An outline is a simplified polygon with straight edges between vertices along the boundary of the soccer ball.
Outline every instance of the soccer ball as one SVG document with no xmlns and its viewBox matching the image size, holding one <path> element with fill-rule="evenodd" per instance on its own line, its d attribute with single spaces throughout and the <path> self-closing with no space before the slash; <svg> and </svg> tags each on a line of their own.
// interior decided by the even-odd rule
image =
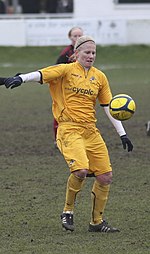
<svg viewBox="0 0 150 254">
<path fill-rule="evenodd" d="M 136 109 L 136 106 L 134 101 L 129 95 L 125 94 L 119 94 L 115 96 L 114 96 L 110 102 L 109 107 L 109 109 L 111 116 L 117 120 L 124 121 L 130 119 L 133 115 Z"/>
</svg>

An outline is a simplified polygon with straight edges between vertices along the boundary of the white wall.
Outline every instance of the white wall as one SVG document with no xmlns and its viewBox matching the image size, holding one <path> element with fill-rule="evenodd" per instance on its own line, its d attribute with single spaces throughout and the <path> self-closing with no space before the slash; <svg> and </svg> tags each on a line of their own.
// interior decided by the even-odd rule
<svg viewBox="0 0 150 254">
<path fill-rule="evenodd" d="M 150 19 L 150 4 L 116 4 L 117 0 L 74 0 L 74 4 L 75 10 L 74 17 L 77 18 L 81 17 L 96 18 L 106 17 L 107 18 L 111 16 L 112 17 L 119 18 L 123 17 L 127 18 L 128 17 L 133 18 L 134 16 L 149 17 Z"/>
<path fill-rule="evenodd" d="M 114 18 L 110 19 L 104 18 L 95 19 L 86 18 L 78 19 L 36 19 L 4 20 L 0 20 L 0 29 L 1 33 L 0 40 L 0 46 L 37 46 L 60 45 L 66 45 L 70 42 L 67 36 L 68 32 L 73 26 L 77 26 L 82 27 L 85 33 L 91 35 L 95 40 L 97 44 L 104 45 L 110 45 L 114 44 L 118 45 L 139 44 L 150 44 L 150 19 L 142 19 L 138 20 L 130 19 L 116 19 Z"/>
<path fill-rule="evenodd" d="M 111 13 L 113 9 L 113 5 L 112 1 L 114 0 L 74 0 L 74 17 L 88 17 L 92 18 L 104 16 L 109 16 Z"/>
<path fill-rule="evenodd" d="M 26 38 L 25 29 L 25 25 L 24 20 L 0 20 L 0 45 L 5 46 L 24 46 L 25 44 Z"/>
<path fill-rule="evenodd" d="M 127 44 L 141 44 L 150 45 L 150 32 L 149 34 L 150 28 L 150 19 L 148 20 L 145 19 L 141 20 L 132 20 L 134 19 L 127 21 Z"/>
</svg>

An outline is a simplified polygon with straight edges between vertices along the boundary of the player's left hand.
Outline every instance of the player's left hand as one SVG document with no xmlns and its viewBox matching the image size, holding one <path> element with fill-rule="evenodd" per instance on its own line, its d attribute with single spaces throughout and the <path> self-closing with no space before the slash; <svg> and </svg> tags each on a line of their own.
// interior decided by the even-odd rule
<svg viewBox="0 0 150 254">
<path fill-rule="evenodd" d="M 5 84 L 6 88 L 11 88 L 12 89 L 19 86 L 23 83 L 23 81 L 20 76 L 13 76 L 15 77 L 10 77 L 5 79 Z"/>
<path fill-rule="evenodd" d="M 0 86 L 3 85 L 5 85 L 5 82 L 6 78 L 2 77 L 0 77 Z"/>
<path fill-rule="evenodd" d="M 128 135 L 124 135 L 120 137 L 122 142 L 123 148 L 126 149 L 127 147 L 128 151 L 129 152 L 133 150 L 133 145 L 130 140 L 127 136 Z"/>
</svg>

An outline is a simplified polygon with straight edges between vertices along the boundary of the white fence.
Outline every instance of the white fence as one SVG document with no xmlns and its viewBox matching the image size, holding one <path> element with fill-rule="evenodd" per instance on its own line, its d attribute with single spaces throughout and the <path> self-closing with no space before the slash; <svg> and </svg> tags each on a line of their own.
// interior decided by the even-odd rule
<svg viewBox="0 0 150 254">
<path fill-rule="evenodd" d="M 138 19 L 127 19 L 123 18 L 117 19 L 113 18 L 81 19 L 68 18 L 64 19 L 54 19 L 48 18 L 42 19 L 29 18 L 31 19 L 20 18 L 22 19 L 0 19 L 0 46 L 36 46 L 59 45 L 65 45 L 69 43 L 67 36 L 67 34 L 71 27 L 75 26 L 79 26 L 83 28 L 85 34 L 89 34 L 95 38 L 97 44 L 104 45 L 111 45 L 115 44 L 117 45 L 140 44 L 150 44 L 150 19 L 142 18 Z"/>
</svg>

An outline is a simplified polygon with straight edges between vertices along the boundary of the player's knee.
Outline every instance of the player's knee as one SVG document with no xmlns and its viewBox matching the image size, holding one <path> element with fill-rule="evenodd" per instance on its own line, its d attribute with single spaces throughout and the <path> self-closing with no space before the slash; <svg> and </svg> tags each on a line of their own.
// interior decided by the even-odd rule
<svg viewBox="0 0 150 254">
<path fill-rule="evenodd" d="M 112 180 L 112 172 L 109 172 L 96 176 L 97 181 L 101 184 L 103 185 L 107 185 L 111 184 Z"/>
<path fill-rule="evenodd" d="M 82 179 L 86 178 L 86 176 L 88 172 L 88 170 L 84 169 L 80 169 L 82 170 L 78 170 L 73 173 L 78 177 Z"/>
</svg>

